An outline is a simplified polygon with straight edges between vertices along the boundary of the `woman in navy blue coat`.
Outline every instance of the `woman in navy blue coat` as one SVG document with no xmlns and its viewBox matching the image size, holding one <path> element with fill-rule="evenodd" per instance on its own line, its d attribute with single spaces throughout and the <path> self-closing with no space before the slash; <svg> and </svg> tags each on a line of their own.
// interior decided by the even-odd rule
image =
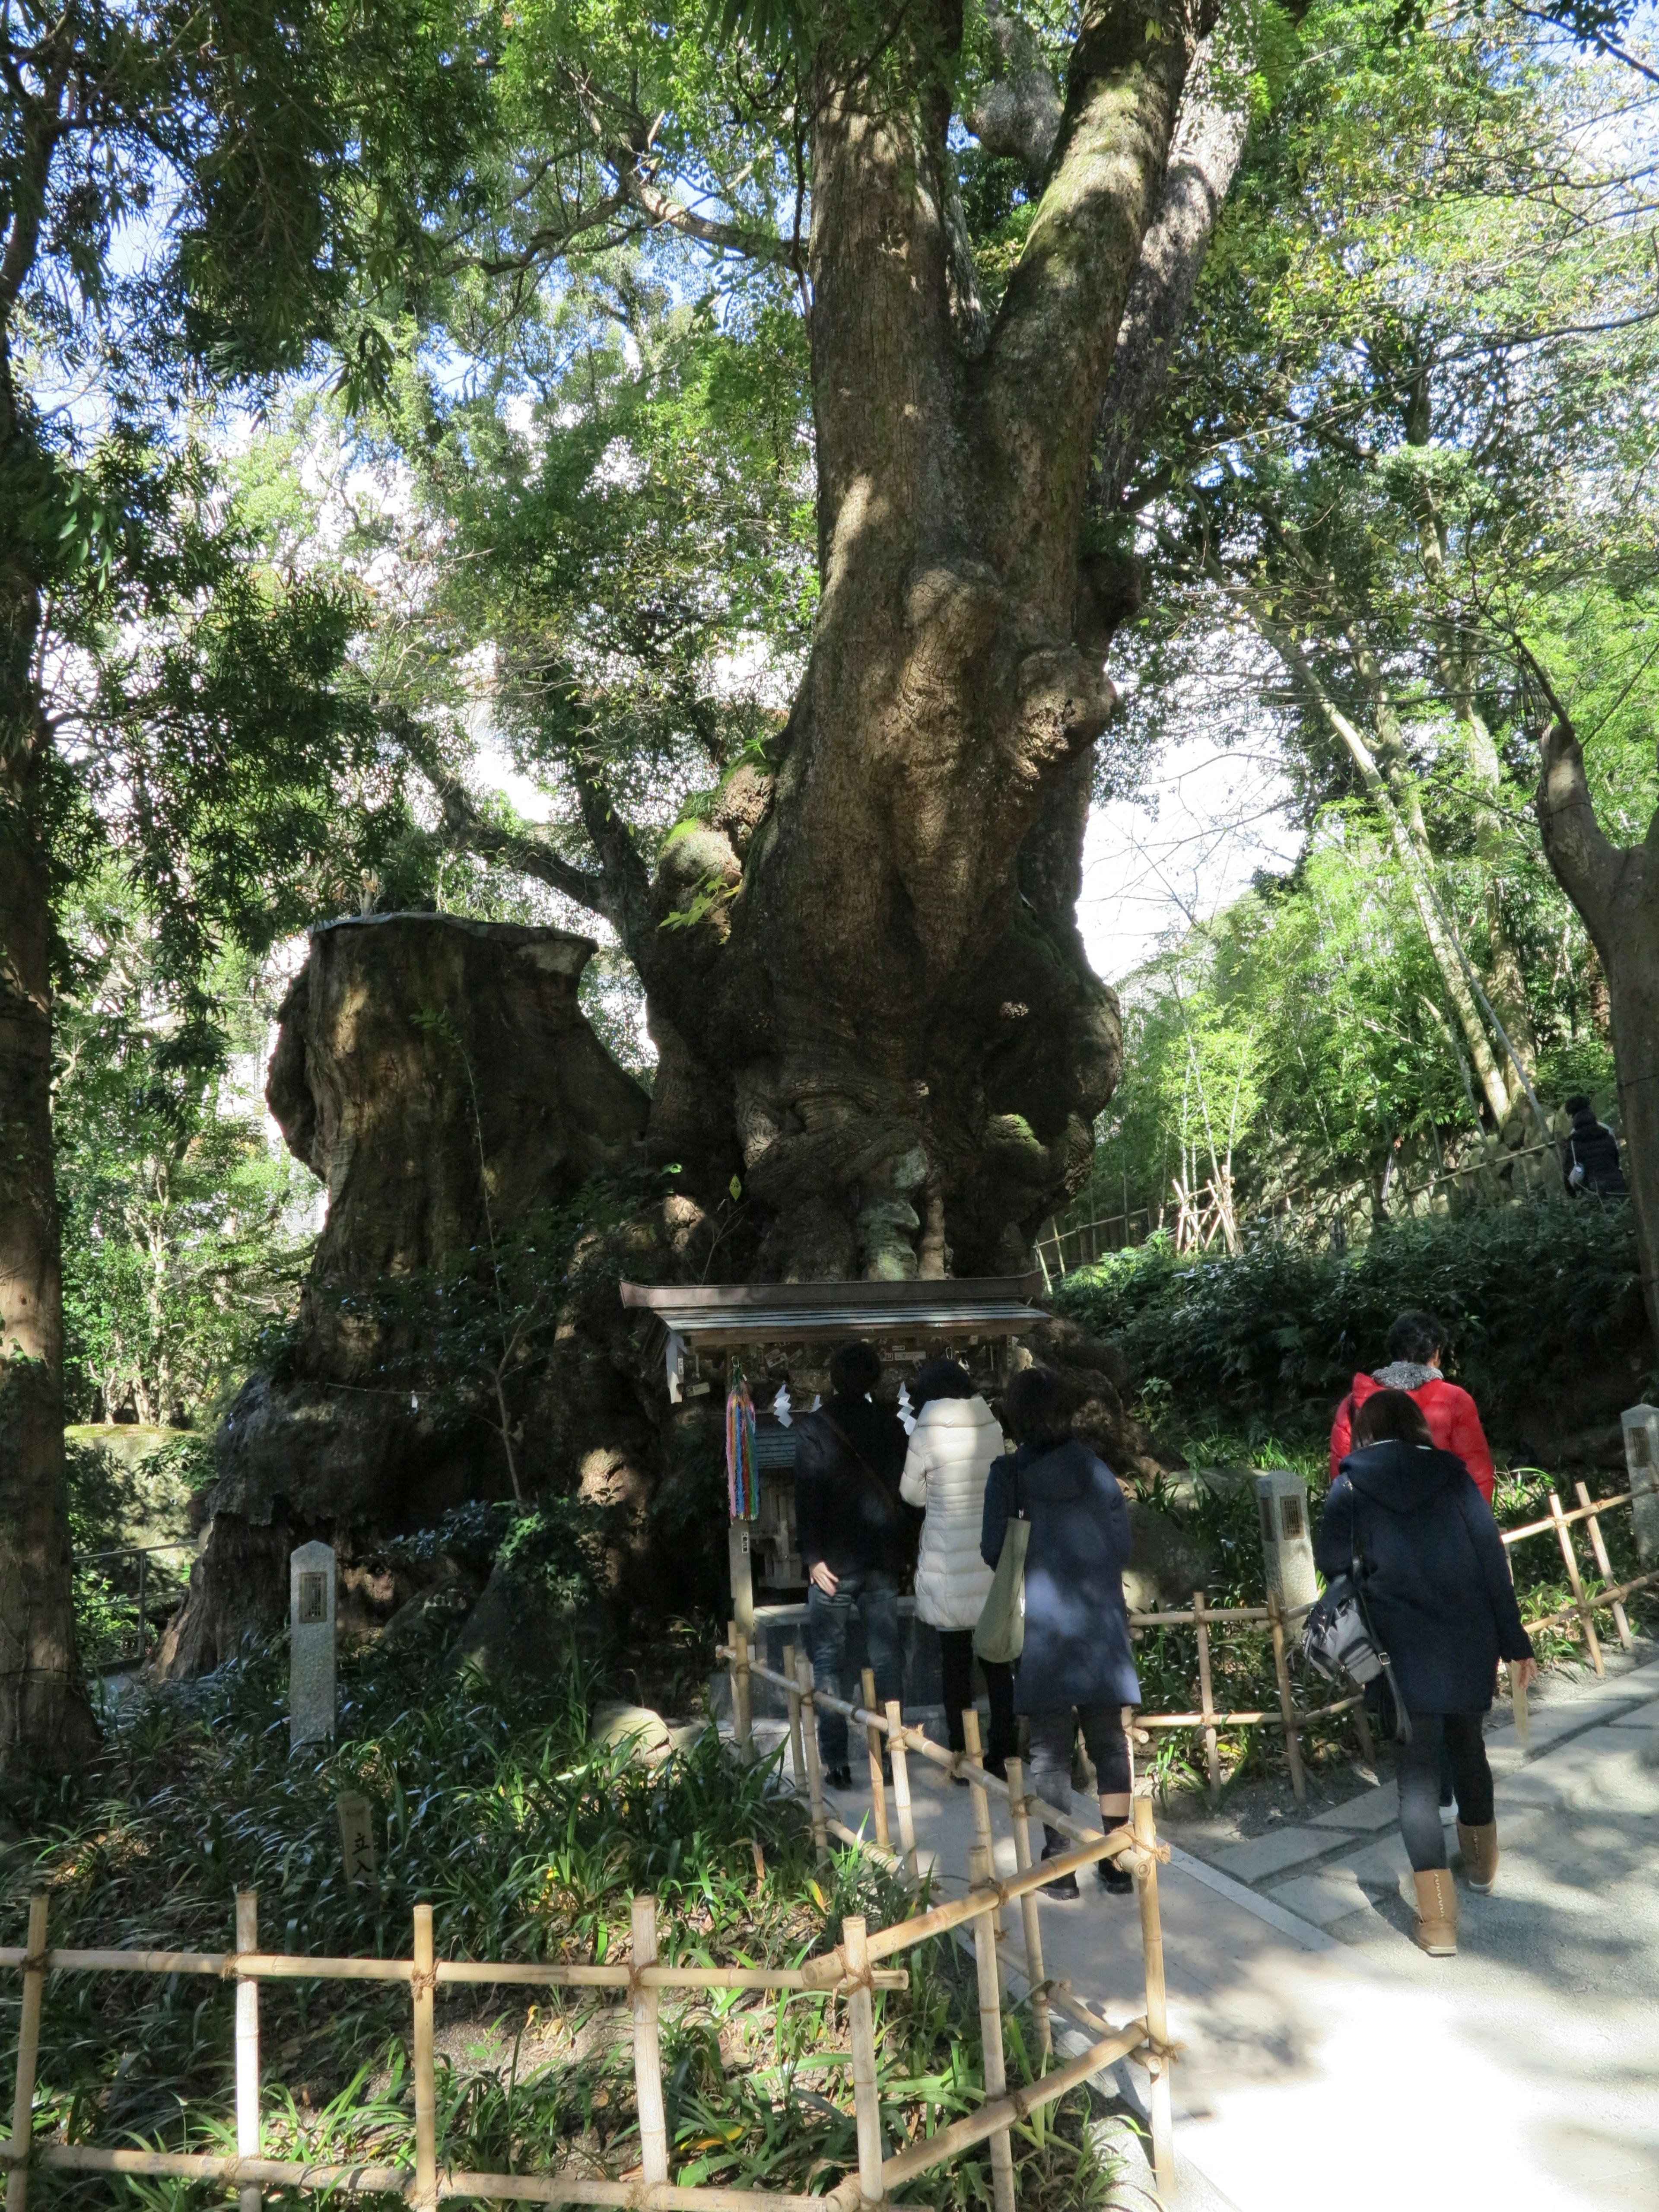
<svg viewBox="0 0 1659 2212">
<path fill-rule="evenodd" d="M 1484 1747 L 1481 1717 L 1492 1703 L 1498 1661 L 1510 1662 L 1512 1679 L 1530 1680 L 1533 1649 L 1522 1623 L 1504 1547 L 1490 1508 L 1459 1457 L 1435 1448 L 1421 1410 L 1404 1391 L 1382 1390 L 1363 1401 L 1353 1418 L 1353 1443 L 1328 1498 L 1316 1549 L 1316 1564 L 1328 1577 L 1347 1573 L 1357 1557 L 1362 1598 L 1376 1636 L 1387 1652 L 1410 1729 L 1399 1780 L 1401 1828 L 1418 1887 L 1419 1945 L 1437 1956 L 1455 1950 L 1456 1907 L 1438 1808 L 1442 1746 L 1449 1759 L 1458 1809 L 1458 1834 L 1466 1879 L 1482 1893 L 1492 1888 L 1498 1862 L 1492 1773 Z"/>
<path fill-rule="evenodd" d="M 1017 1513 L 1031 1523 L 1025 1570 L 1024 1649 L 1015 1680 L 1014 1710 L 1030 1717 L 1031 1782 L 1038 1797 L 1069 1811 L 1072 1745 L 1079 1724 L 1097 1771 L 1103 1818 L 1109 1827 L 1127 1819 L 1130 1808 L 1130 1766 L 1121 1708 L 1140 1703 L 1121 1580 L 1131 1543 L 1127 1505 L 1113 1472 L 1085 1445 L 1071 1436 L 1062 1379 L 1053 1370 L 1034 1367 L 1016 1374 L 1005 1396 L 1001 1416 L 1018 1449 L 993 1462 L 985 1492 L 981 1553 L 994 1566 L 1010 1517 Z M 1107 1889 L 1121 1893 L 1133 1888 L 1132 1877 L 1102 1860 L 1097 1872 Z M 1055 1895 L 1077 1896 L 1076 1876 L 1068 1874 L 1047 1887 Z M 1046 1827 L 1045 1858 L 1066 1848 L 1060 1832 Z"/>
</svg>

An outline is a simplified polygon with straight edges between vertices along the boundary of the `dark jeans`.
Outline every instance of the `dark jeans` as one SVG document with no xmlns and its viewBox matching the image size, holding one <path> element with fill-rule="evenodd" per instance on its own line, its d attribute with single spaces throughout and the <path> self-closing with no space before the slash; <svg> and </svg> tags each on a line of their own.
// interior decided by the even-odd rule
<svg viewBox="0 0 1659 2212">
<path fill-rule="evenodd" d="M 1459 1818 L 1467 1826 L 1483 1826 L 1493 1819 L 1493 1783 L 1482 1735 L 1482 1717 L 1479 1712 L 1443 1714 L 1411 1712 L 1412 1740 L 1403 1747 L 1399 1781 L 1401 1830 L 1413 1872 L 1444 1869 L 1449 1863 L 1443 1828 L 1438 1814 L 1443 1751 L 1450 1766 Z"/>
<path fill-rule="evenodd" d="M 1104 1796 L 1128 1793 L 1131 1784 L 1129 1747 L 1122 1724 L 1122 1708 L 1117 1704 L 1052 1710 L 1030 1716 L 1030 1766 L 1034 1794 L 1062 1812 L 1070 1812 L 1072 1792 L 1072 1752 L 1076 1729 L 1080 1724 L 1090 1759 L 1097 1771 L 1098 1794 Z M 1047 1842 L 1057 1850 L 1063 1845 L 1060 1832 L 1044 1826 Z"/>
<path fill-rule="evenodd" d="M 860 1685 L 847 1674 L 847 1643 L 853 1610 L 856 1605 L 861 1620 L 878 1703 L 899 1699 L 902 1694 L 902 1659 L 897 1610 L 897 1579 L 892 1573 L 878 1569 L 842 1573 L 835 1595 L 828 1598 L 815 1583 L 809 1586 L 805 1638 L 816 1686 L 855 1703 L 861 1701 Z M 821 1709 L 818 1718 L 819 1758 L 827 1771 L 849 1765 L 848 1724 L 843 1715 Z"/>
<path fill-rule="evenodd" d="M 974 1662 L 972 1630 L 939 1631 L 944 1702 L 950 1747 L 958 1752 L 965 1747 L 962 1713 L 973 1703 L 972 1674 Z M 1013 1669 L 1009 1662 L 980 1662 L 989 1696 L 990 1717 L 989 1742 L 983 1747 L 987 1760 L 997 1765 L 1018 1752 L 1018 1735 L 1013 1705 Z"/>
</svg>

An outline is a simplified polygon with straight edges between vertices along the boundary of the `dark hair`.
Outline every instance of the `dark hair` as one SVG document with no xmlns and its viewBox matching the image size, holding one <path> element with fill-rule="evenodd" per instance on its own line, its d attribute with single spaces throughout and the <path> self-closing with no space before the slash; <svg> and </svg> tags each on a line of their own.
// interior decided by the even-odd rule
<svg viewBox="0 0 1659 2212">
<path fill-rule="evenodd" d="M 1048 1448 L 1066 1441 L 1073 1432 L 1066 1386 L 1061 1376 L 1052 1368 L 1033 1365 L 1015 1374 L 1004 1395 L 1002 1413 L 1004 1425 L 1018 1443 Z"/>
<path fill-rule="evenodd" d="M 829 1358 L 829 1377 L 832 1396 L 856 1400 L 872 1391 L 882 1377 L 880 1358 L 872 1345 L 861 1340 L 839 1345 Z"/>
<path fill-rule="evenodd" d="M 1385 1343 L 1389 1359 L 1428 1364 L 1443 1344 L 1443 1326 L 1432 1314 L 1415 1309 L 1401 1312 L 1390 1326 Z"/>
<path fill-rule="evenodd" d="M 969 1399 L 975 1395 L 974 1383 L 967 1370 L 957 1361 L 944 1355 L 924 1361 L 908 1387 L 912 1409 L 919 1413 L 927 1403 L 941 1399 Z"/>
<path fill-rule="evenodd" d="M 1593 1113 L 1593 1103 L 1589 1097 L 1582 1094 L 1577 1094 L 1566 1100 L 1565 1110 L 1571 1115 L 1575 1116 L 1580 1113 Z"/>
<path fill-rule="evenodd" d="M 1373 1393 L 1357 1408 L 1352 1424 L 1352 1441 L 1356 1449 L 1395 1438 L 1414 1445 L 1431 1446 L 1433 1439 L 1422 1409 L 1407 1391 L 1384 1389 Z"/>
</svg>

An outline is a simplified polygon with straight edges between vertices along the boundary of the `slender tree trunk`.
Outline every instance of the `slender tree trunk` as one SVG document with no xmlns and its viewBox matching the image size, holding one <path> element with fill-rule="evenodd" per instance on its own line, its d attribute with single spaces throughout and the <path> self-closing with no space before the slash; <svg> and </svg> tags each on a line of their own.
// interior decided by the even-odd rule
<svg viewBox="0 0 1659 2212">
<path fill-rule="evenodd" d="M 59 1225 L 52 1164 L 51 912 L 38 763 L 42 739 L 30 676 L 33 601 L 13 591 L 7 600 L 10 632 L 2 641 L 4 720 L 0 726 L 0 1776 L 70 1769 L 87 1756 L 97 1737 L 76 1667 L 64 1469 Z"/>
<path fill-rule="evenodd" d="M 1580 915 L 1601 958 L 1608 988 L 1626 1173 L 1633 1204 L 1644 1297 L 1656 1344 L 1659 1344 L 1659 811 L 1656 813 L 1643 846 L 1617 848 L 1601 832 L 1588 787 L 1582 750 L 1566 713 L 1554 702 L 1558 717 L 1541 736 L 1541 773 L 1535 801 L 1546 854 L 1558 880 Z"/>
</svg>

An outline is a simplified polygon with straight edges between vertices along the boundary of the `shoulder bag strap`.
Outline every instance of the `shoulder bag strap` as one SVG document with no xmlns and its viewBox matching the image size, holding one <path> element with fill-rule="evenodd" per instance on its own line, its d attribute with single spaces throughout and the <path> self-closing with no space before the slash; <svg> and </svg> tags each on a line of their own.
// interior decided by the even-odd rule
<svg viewBox="0 0 1659 2212">
<path fill-rule="evenodd" d="M 1360 1615 L 1393 1692 L 1401 1741 L 1408 1744 L 1413 1740 L 1410 1717 L 1401 1692 L 1389 1655 L 1377 1634 L 1364 1600 L 1359 1566 L 1358 1528 L 1358 1491 L 1351 1480 L 1351 1556 L 1350 1579 Z"/>
<path fill-rule="evenodd" d="M 872 1482 L 890 1510 L 896 1515 L 900 1510 L 900 1501 L 896 1493 L 872 1465 L 826 1407 L 819 1407 L 818 1413 L 831 1432 Z"/>
</svg>

